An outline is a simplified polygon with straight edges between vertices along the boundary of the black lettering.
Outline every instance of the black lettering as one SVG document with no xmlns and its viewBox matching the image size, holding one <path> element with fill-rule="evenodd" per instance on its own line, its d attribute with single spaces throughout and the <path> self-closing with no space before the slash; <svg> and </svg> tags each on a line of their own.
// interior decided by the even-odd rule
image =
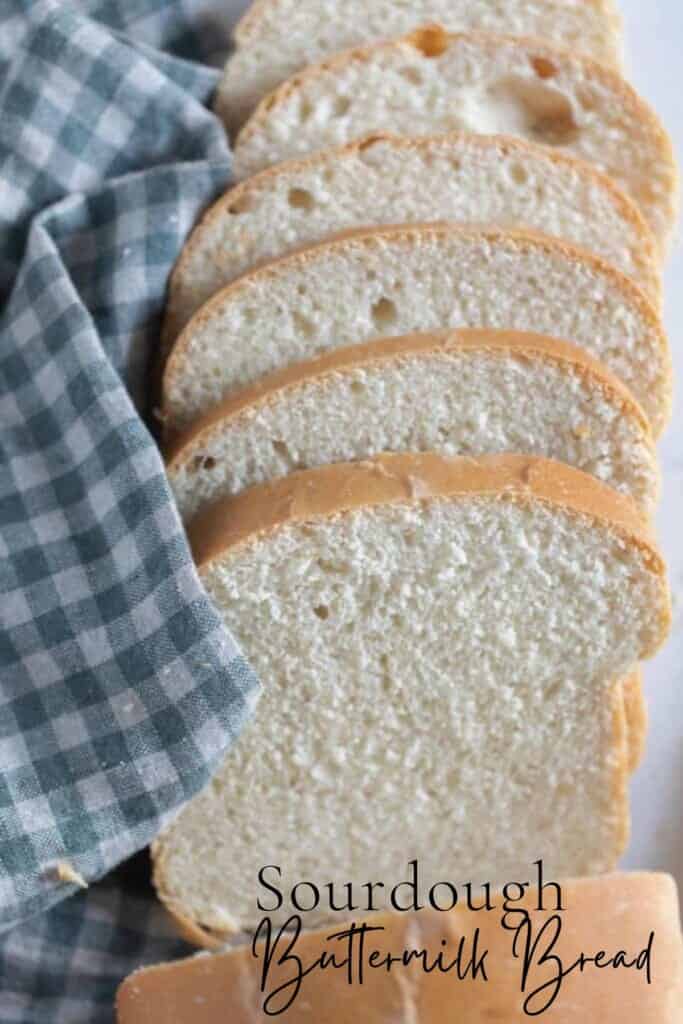
<svg viewBox="0 0 683 1024">
<path fill-rule="evenodd" d="M 538 870 L 538 895 L 539 897 L 537 911 L 545 911 L 544 900 L 544 895 L 547 889 L 554 889 L 556 893 L 556 904 L 554 908 L 546 908 L 551 912 L 559 913 L 565 910 L 562 904 L 562 891 L 561 887 L 558 883 L 552 882 L 545 883 L 543 875 L 543 859 L 534 863 Z"/>
<path fill-rule="evenodd" d="M 317 908 L 320 902 L 320 894 L 318 889 L 313 883 L 304 881 L 294 886 L 291 893 L 291 898 L 293 906 L 300 912 L 309 912 Z M 309 906 L 302 906 L 299 900 L 299 889 L 309 889 L 313 898 L 313 903 Z"/>
<path fill-rule="evenodd" d="M 475 912 L 479 912 L 485 910 L 490 912 L 494 910 L 495 906 L 492 901 L 491 894 L 491 883 L 487 882 L 477 888 L 482 890 L 484 898 L 484 904 L 479 906 L 475 906 L 473 894 L 473 883 L 469 882 L 464 885 L 467 893 L 467 906 L 470 911 Z"/>
<path fill-rule="evenodd" d="M 257 905 L 259 910 L 265 913 L 272 913 L 280 909 L 283 904 L 283 897 L 280 890 L 266 881 L 264 876 L 266 871 L 273 871 L 277 873 L 277 877 L 281 878 L 281 867 L 274 865 L 268 865 L 259 870 L 258 879 L 261 885 L 275 895 L 277 899 L 275 906 L 271 907 L 267 907 L 262 905 L 260 898 L 257 899 Z"/>
<path fill-rule="evenodd" d="M 439 882 L 432 886 L 429 893 L 429 902 L 432 908 L 438 911 L 444 912 L 448 912 L 454 909 L 458 902 L 458 893 L 455 887 L 450 882 Z M 436 899 L 436 892 L 442 888 L 447 889 L 450 894 L 450 901 L 448 906 L 441 906 Z"/>
<path fill-rule="evenodd" d="M 400 912 L 405 912 L 416 911 L 424 909 L 423 905 L 419 903 L 418 894 L 418 864 L 417 860 L 412 860 L 408 866 L 412 873 L 412 877 L 407 881 L 400 883 L 394 887 L 391 893 L 391 904 L 394 909 Z M 401 906 L 397 901 L 398 891 L 406 886 L 412 893 L 412 902 L 406 906 Z"/>
<path fill-rule="evenodd" d="M 346 903 L 340 905 L 336 905 L 335 900 L 335 884 L 331 882 L 326 885 L 328 893 L 329 906 L 332 911 L 337 912 L 349 911 L 350 912 L 356 911 L 358 908 L 353 902 L 353 886 L 351 882 L 346 883 L 344 887 L 346 890 Z"/>
<path fill-rule="evenodd" d="M 367 882 L 364 886 L 368 893 L 367 908 L 369 912 L 375 911 L 381 908 L 374 906 L 374 892 L 375 888 L 384 889 L 386 885 L 382 882 Z"/>
</svg>

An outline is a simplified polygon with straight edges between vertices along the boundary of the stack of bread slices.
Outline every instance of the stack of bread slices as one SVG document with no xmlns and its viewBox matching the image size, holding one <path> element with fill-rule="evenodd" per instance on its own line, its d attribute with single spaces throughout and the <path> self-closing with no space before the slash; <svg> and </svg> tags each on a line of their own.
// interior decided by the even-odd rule
<svg viewBox="0 0 683 1024">
<path fill-rule="evenodd" d="M 660 489 L 655 442 L 668 423 L 672 390 L 670 354 L 661 319 L 661 271 L 676 216 L 677 175 L 670 143 L 655 115 L 620 75 L 620 22 L 609 0 L 258 0 L 239 27 L 216 105 L 233 137 L 238 184 L 209 210 L 190 238 L 172 277 L 163 342 L 163 417 L 170 479 L 206 589 L 264 684 L 254 718 L 209 785 L 166 829 L 153 848 L 158 893 L 194 937 L 209 944 L 257 927 L 258 871 L 277 864 L 283 898 L 272 919 L 282 924 L 294 910 L 288 894 L 298 881 L 395 884 L 417 860 L 421 898 L 442 878 L 500 883 L 525 877 L 536 860 L 555 878 L 599 875 L 615 869 L 629 835 L 628 782 L 644 748 L 645 712 L 638 667 L 666 638 L 670 612 L 665 567 L 649 527 Z M 324 925 L 330 907 L 315 906 L 305 923 Z"/>
</svg>

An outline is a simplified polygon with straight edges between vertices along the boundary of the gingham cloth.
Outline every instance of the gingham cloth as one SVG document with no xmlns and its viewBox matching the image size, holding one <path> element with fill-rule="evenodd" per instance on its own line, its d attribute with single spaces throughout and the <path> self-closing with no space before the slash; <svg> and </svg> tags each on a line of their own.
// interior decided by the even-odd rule
<svg viewBox="0 0 683 1024">
<path fill-rule="evenodd" d="M 195 572 L 156 445 L 144 421 L 147 365 L 155 351 L 168 273 L 198 212 L 230 181 L 230 155 L 222 127 L 206 107 L 217 73 L 203 63 L 220 50 L 219 13 L 204 0 L 108 0 L 80 2 L 0 0 L 0 682 L 0 1023 L 110 1022 L 114 987 L 132 967 L 182 952 L 156 903 L 125 874 L 74 897 L 75 887 L 59 881 L 55 866 L 64 861 L 92 884 L 150 841 L 166 818 L 205 783 L 256 702 L 258 683 L 206 598 Z"/>
</svg>

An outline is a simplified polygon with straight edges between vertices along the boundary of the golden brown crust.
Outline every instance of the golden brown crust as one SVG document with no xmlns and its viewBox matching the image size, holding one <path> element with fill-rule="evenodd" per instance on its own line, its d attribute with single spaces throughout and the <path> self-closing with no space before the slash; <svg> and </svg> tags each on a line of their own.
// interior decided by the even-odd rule
<svg viewBox="0 0 683 1024">
<path fill-rule="evenodd" d="M 656 232 L 661 254 L 665 254 L 671 233 L 677 220 L 679 199 L 679 175 L 673 143 L 657 114 L 615 68 L 578 54 L 569 49 L 535 38 L 482 32 L 448 33 L 439 25 L 426 25 L 397 39 L 347 50 L 300 72 L 289 79 L 264 98 L 238 133 L 234 146 L 236 163 L 240 164 L 240 149 L 258 131 L 273 111 L 304 85 L 330 71 L 335 73 L 354 62 L 367 62 L 379 51 L 407 45 L 424 51 L 427 56 L 435 55 L 460 41 L 478 42 L 483 51 L 493 52 L 506 45 L 521 51 L 527 59 L 539 57 L 562 65 L 563 69 L 576 68 L 581 77 L 595 82 L 614 95 L 614 107 L 628 114 L 634 123 L 640 126 L 640 134 L 659 155 L 660 162 L 669 168 L 666 195 L 667 226 Z M 436 38 L 443 40 L 440 44 L 435 43 Z"/>
<path fill-rule="evenodd" d="M 293 1024 L 384 1024 L 389 1020 L 413 1020 L 422 1024 L 452 1024 L 488 1020 L 512 1024 L 523 1018 L 519 963 L 511 958 L 511 934 L 501 926 L 501 899 L 495 898 L 496 911 L 473 913 L 462 907 L 445 915 L 426 910 L 418 914 L 385 914 L 373 916 L 367 923 L 385 931 L 373 933 L 371 948 L 399 955 L 405 949 L 427 948 L 435 959 L 444 938 L 452 951 L 464 935 L 469 953 L 475 929 L 480 928 L 480 952 L 487 948 L 491 982 L 454 980 L 452 974 L 424 974 L 417 962 L 407 969 L 367 971 L 363 986 L 348 984 L 345 970 L 313 971 L 284 1019 Z M 676 886 L 669 876 L 642 873 L 562 882 L 563 925 L 556 951 L 567 966 L 583 952 L 588 956 L 603 948 L 613 954 L 624 948 L 633 956 L 646 945 L 650 931 L 655 931 L 653 984 L 647 985 L 640 971 L 588 970 L 569 975 L 552 1008 L 545 1015 L 550 1024 L 574 1024 L 581 1019 L 608 1024 L 678 1024 L 683 997 L 683 950 Z M 135 972 L 120 987 L 117 996 L 118 1024 L 243 1024 L 262 1019 L 261 964 L 247 944 L 216 955 L 196 957 Z M 315 963 L 323 951 L 330 952 L 329 928 L 303 933 L 295 946 L 304 965 Z M 551 891 L 545 893 L 545 910 L 539 912 L 533 888 L 515 905 L 529 911 L 535 936 L 556 908 Z M 292 977 L 291 964 L 274 962 L 267 990 L 272 991 Z"/>
<path fill-rule="evenodd" d="M 590 58 L 573 53 L 570 49 L 537 38 L 484 32 L 448 33 L 440 25 L 426 25 L 397 39 L 372 44 L 344 51 L 301 71 L 264 98 L 238 135 L 235 146 L 236 151 L 257 131 L 273 109 L 282 104 L 303 85 L 329 71 L 336 71 L 354 62 L 366 62 L 376 53 L 384 49 L 407 45 L 433 52 L 434 38 L 438 32 L 446 49 L 460 41 L 478 41 L 482 48 L 492 51 L 505 44 L 528 53 L 564 62 L 564 66 L 580 67 L 583 76 L 598 81 L 617 96 L 620 108 L 625 109 L 651 133 L 659 148 L 675 169 L 675 159 L 672 142 L 655 112 L 626 80 L 613 68 Z"/>
<path fill-rule="evenodd" d="M 386 338 L 332 351 L 318 358 L 291 366 L 260 379 L 256 384 L 227 399 L 190 427 L 172 446 L 166 458 L 170 474 L 191 458 L 196 447 L 207 443 L 208 436 L 228 422 L 247 415 L 257 407 L 271 403 L 284 393 L 312 381 L 323 382 L 329 375 L 404 358 L 437 356 L 451 352 L 487 353 L 493 356 L 527 359 L 539 358 L 565 367 L 567 371 L 579 374 L 589 386 L 604 394 L 610 402 L 620 405 L 623 415 L 636 420 L 644 435 L 643 439 L 654 452 L 654 441 L 647 416 L 628 390 L 609 370 L 582 349 L 558 339 L 530 333 L 488 329 L 460 329 Z"/>
<path fill-rule="evenodd" d="M 623 697 L 626 719 L 627 742 L 629 754 L 629 773 L 634 774 L 642 763 L 646 750 L 649 715 L 643 687 L 642 672 L 638 671 L 622 682 Z"/>
<path fill-rule="evenodd" d="M 253 0 L 250 6 L 237 23 L 233 31 L 233 40 L 236 46 L 240 48 L 251 43 L 260 31 L 260 20 L 268 7 L 276 7 L 280 0 Z M 593 7 L 604 15 L 611 25 L 615 35 L 619 35 L 621 28 L 621 18 L 613 0 L 585 0 L 586 4 Z"/>
<path fill-rule="evenodd" d="M 256 282 L 265 282 L 314 261 L 324 254 L 339 251 L 353 252 L 353 247 L 374 246 L 387 239 L 415 242 L 430 238 L 447 236 L 485 240 L 487 244 L 494 244 L 498 240 L 525 248 L 533 248 L 554 255 L 562 255 L 568 260 L 588 264 L 594 272 L 605 277 L 626 296 L 629 302 L 638 312 L 653 334 L 666 362 L 670 361 L 668 343 L 660 317 L 650 301 L 634 281 L 598 256 L 560 239 L 552 238 L 531 230 L 503 229 L 492 226 L 471 227 L 447 223 L 436 223 L 362 228 L 342 232 L 334 238 L 308 246 L 278 258 L 240 277 L 221 290 L 196 313 L 174 343 L 165 366 L 162 385 L 163 399 L 162 419 L 168 419 L 167 397 L 170 382 L 175 374 L 183 374 L 183 364 L 194 331 L 206 324 L 221 307 L 234 299 L 242 289 Z M 669 380 L 669 393 L 662 400 L 662 430 L 670 415 L 672 400 L 672 384 Z"/>
<path fill-rule="evenodd" d="M 650 571 L 661 577 L 661 634 L 654 649 L 641 652 L 642 659 L 652 656 L 664 640 L 672 618 L 665 565 L 649 526 L 635 502 L 580 471 L 557 462 L 520 455 L 498 455 L 476 458 L 451 458 L 429 453 L 425 454 L 385 454 L 363 462 L 339 464 L 298 472 L 266 484 L 258 485 L 237 496 L 221 500 L 198 515 L 189 528 L 190 541 L 200 573 L 230 549 L 255 540 L 286 525 L 328 518 L 364 508 L 397 504 L 410 504 L 429 500 L 471 498 L 514 502 L 520 504 L 541 503 L 598 523 L 640 551 Z"/>
<path fill-rule="evenodd" d="M 173 313 L 173 296 L 179 289 L 181 280 L 196 250 L 202 243 L 205 231 L 221 218 L 275 181 L 284 174 L 295 174 L 352 156 L 377 143 L 389 144 L 397 150 L 410 151 L 438 148 L 447 149 L 461 142 L 483 149 L 491 149 L 506 155 L 513 153 L 571 168 L 593 182 L 611 201 L 622 219 L 632 226 L 640 241 L 643 254 L 633 253 L 637 260 L 637 280 L 659 307 L 662 299 L 661 260 L 654 235 L 637 206 L 613 180 L 594 166 L 568 154 L 506 135 L 482 135 L 454 132 L 450 134 L 412 137 L 394 135 L 390 133 L 376 133 L 334 149 L 270 167 L 247 179 L 229 190 L 206 211 L 183 248 L 170 278 L 168 309 L 162 332 L 163 345 L 167 350 L 178 332 Z"/>
</svg>

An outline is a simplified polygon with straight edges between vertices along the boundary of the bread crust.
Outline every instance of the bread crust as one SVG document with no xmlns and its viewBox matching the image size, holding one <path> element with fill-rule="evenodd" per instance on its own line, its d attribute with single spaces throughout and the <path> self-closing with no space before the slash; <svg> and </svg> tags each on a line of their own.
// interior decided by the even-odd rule
<svg viewBox="0 0 683 1024">
<path fill-rule="evenodd" d="M 454 458 L 428 453 L 424 454 L 384 454 L 362 462 L 339 464 L 298 472 L 269 483 L 258 485 L 235 497 L 224 499 L 200 513 L 189 526 L 189 539 L 200 574 L 231 549 L 254 542 L 284 526 L 323 519 L 378 506 L 421 503 L 434 500 L 481 499 L 527 504 L 540 503 L 600 525 L 640 552 L 649 570 L 660 578 L 660 635 L 653 645 L 640 653 L 641 660 L 653 656 L 665 641 L 671 622 L 671 605 L 664 560 L 657 547 L 652 530 L 635 503 L 587 474 L 558 462 L 516 454 Z"/>
<path fill-rule="evenodd" d="M 382 50 L 408 46 L 431 53 L 436 38 L 446 49 L 462 41 L 476 42 L 484 52 L 494 53 L 503 46 L 513 47 L 527 58 L 534 56 L 561 63 L 564 69 L 578 68 L 582 76 L 594 80 L 617 98 L 619 107 L 630 115 L 634 122 L 640 123 L 663 164 L 669 166 L 668 211 L 668 233 L 672 231 L 677 218 L 679 177 L 673 143 L 657 114 L 618 71 L 589 57 L 580 56 L 566 48 L 536 38 L 483 32 L 450 33 L 438 25 L 427 25 L 396 39 L 350 49 L 299 72 L 265 97 L 239 132 L 235 141 L 236 160 L 239 164 L 240 150 L 262 127 L 273 111 L 304 86 L 330 72 L 337 73 L 353 62 L 366 63 Z M 660 240 L 663 253 L 669 236 Z"/>
<path fill-rule="evenodd" d="M 233 41 L 238 48 L 245 46 L 254 40 L 260 29 L 260 21 L 267 9 L 279 6 L 281 0 L 254 0 L 249 7 L 237 22 L 233 31 Z M 622 20 L 614 0 L 584 0 L 587 6 L 591 6 L 604 15 L 606 20 L 611 24 L 613 32 L 618 36 L 622 27 Z"/>
<path fill-rule="evenodd" d="M 670 418 L 673 399 L 671 356 L 661 319 L 649 299 L 633 280 L 596 255 L 560 239 L 552 238 L 531 230 L 501 229 L 494 226 L 471 227 L 445 223 L 435 223 L 355 229 L 343 232 L 335 237 L 284 255 L 236 279 L 210 299 L 191 319 L 173 345 L 164 368 L 162 387 L 162 420 L 169 419 L 168 391 L 174 376 L 182 373 L 193 331 L 206 325 L 217 311 L 236 296 L 244 286 L 254 281 L 267 282 L 293 268 L 305 267 L 307 263 L 315 261 L 322 253 L 353 252 L 354 248 L 378 246 L 385 240 L 419 241 L 447 236 L 474 239 L 480 238 L 488 244 L 494 244 L 499 240 L 525 248 L 562 256 L 570 261 L 587 263 L 595 273 L 608 278 L 612 284 L 628 297 L 630 304 L 636 308 L 654 336 L 666 369 L 667 393 L 662 396 L 662 414 L 660 423 L 652 425 L 655 436 L 659 435 Z"/>
<path fill-rule="evenodd" d="M 169 348 L 179 329 L 173 310 L 173 297 L 180 289 L 184 274 L 208 231 L 232 210 L 269 187 L 284 175 L 303 173 L 354 156 L 378 143 L 391 145 L 397 152 L 457 149 L 459 143 L 507 155 L 514 153 L 522 159 L 526 157 L 550 163 L 557 167 L 570 168 L 592 182 L 612 202 L 620 217 L 632 227 L 640 242 L 642 253 L 633 253 L 637 260 L 637 281 L 660 308 L 662 299 L 661 258 L 654 234 L 634 201 L 609 177 L 592 164 L 566 153 L 506 135 L 477 135 L 473 133 L 452 132 L 448 134 L 410 137 L 386 133 L 375 133 L 337 148 L 269 167 L 233 187 L 207 209 L 184 246 L 173 270 L 169 285 L 169 297 L 162 335 L 164 347 Z"/>
<path fill-rule="evenodd" d="M 192 458 L 195 449 L 205 443 L 214 430 L 248 415 L 256 408 L 270 405 L 285 392 L 295 390 L 305 383 L 315 381 L 322 383 L 331 375 L 408 358 L 466 352 L 521 359 L 539 359 L 562 366 L 582 377 L 588 387 L 595 388 L 615 404 L 620 404 L 624 415 L 636 420 L 643 433 L 643 439 L 655 456 L 655 446 L 650 425 L 645 413 L 626 387 L 605 367 L 582 349 L 561 340 L 532 333 L 473 328 L 386 338 L 335 350 L 308 362 L 293 365 L 259 380 L 255 385 L 229 397 L 194 424 L 171 445 L 167 457 L 168 472 L 172 473 Z"/>
<path fill-rule="evenodd" d="M 629 770 L 631 774 L 635 773 L 642 763 L 646 750 L 649 718 L 647 704 L 644 693 L 642 672 L 638 671 L 624 680 L 622 684 L 626 721 L 627 745 L 629 753 Z"/>
<path fill-rule="evenodd" d="M 612 953 L 625 946 L 633 955 L 654 930 L 657 968 L 649 987 L 637 973 L 606 971 L 581 973 L 562 990 L 550 1015 L 554 1024 L 573 1024 L 581 1017 L 607 1024 L 644 1024 L 676 1024 L 683 999 L 683 953 L 676 887 L 671 877 L 644 873 L 562 882 L 565 925 L 557 951 L 568 964 L 582 951 L 589 955 L 605 947 Z M 467 983 L 458 985 L 458 999 L 448 998 L 453 989 L 453 977 L 436 973 L 408 984 L 411 975 L 371 971 L 363 988 L 349 985 L 343 971 L 315 972 L 285 1019 L 308 1024 L 349 1024 L 360 1019 L 370 1024 L 407 1019 L 402 1010 L 412 1009 L 411 1019 L 427 1024 L 460 1024 L 464 1020 L 494 1019 L 509 1024 L 518 1019 L 520 1008 L 519 971 L 504 969 L 509 960 L 511 936 L 501 928 L 499 912 L 473 914 L 462 908 L 446 914 L 424 911 L 418 916 L 406 914 L 375 914 L 370 923 L 387 931 L 373 946 L 396 952 L 419 945 L 437 949 L 443 936 L 472 935 L 478 926 L 482 929 L 482 949 L 491 949 L 491 961 L 503 967 L 496 972 L 496 984 Z M 116 1001 L 119 1024 L 165 1024 L 172 1017 L 179 1024 L 219 1024 L 228 1019 L 235 1024 L 248 1024 L 261 1018 L 260 969 L 247 943 L 212 957 L 195 957 L 134 972 L 119 988 Z M 303 933 L 298 950 L 305 964 L 313 963 L 325 948 L 329 928 Z M 536 935 L 544 921 L 530 895 L 521 904 L 533 917 Z M 289 975 L 273 976 L 269 990 Z M 545 915 L 555 910 L 549 900 Z"/>
</svg>

